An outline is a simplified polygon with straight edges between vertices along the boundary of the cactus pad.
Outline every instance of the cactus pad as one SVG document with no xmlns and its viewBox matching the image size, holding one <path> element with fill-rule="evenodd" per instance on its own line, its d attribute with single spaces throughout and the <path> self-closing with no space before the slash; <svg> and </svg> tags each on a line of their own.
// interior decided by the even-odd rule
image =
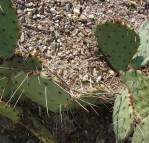
<svg viewBox="0 0 149 143">
<path fill-rule="evenodd" d="M 8 118 L 13 120 L 13 121 L 17 123 L 18 122 L 19 122 L 21 116 L 20 111 L 18 108 L 14 109 L 12 107 L 8 106 L 6 106 L 6 103 L 1 101 L 0 102 L 0 115 L 2 115 Z"/>
<path fill-rule="evenodd" d="M 0 67 L 0 74 L 3 75 L 7 76 L 13 72 L 13 71 L 24 70 L 32 71 L 37 70 L 41 71 L 42 67 L 42 63 L 39 61 L 37 57 L 30 57 L 26 58 L 26 59 L 20 56 L 16 55 L 7 60 L 4 60 L 1 66 Z"/>
<path fill-rule="evenodd" d="M 149 115 L 141 121 L 136 127 L 136 130 L 133 135 L 132 139 L 132 143 L 148 143 L 149 141 Z"/>
<path fill-rule="evenodd" d="M 98 25 L 96 29 L 96 33 L 97 40 L 101 50 L 106 57 L 109 62 L 115 70 L 119 71 L 122 70 L 126 70 L 129 63 L 136 52 L 140 44 L 140 40 L 139 36 L 131 27 L 127 25 L 123 22 L 117 22 L 113 20 L 108 20 Z"/>
<path fill-rule="evenodd" d="M 42 69 L 42 65 L 40 61 L 39 61 L 37 57 L 30 57 L 24 58 L 21 56 L 16 55 L 9 60 L 7 60 L 8 64 L 9 67 L 12 68 L 20 69 L 21 71 L 21 69 L 33 71 L 34 70 L 40 70 Z"/>
<path fill-rule="evenodd" d="M 16 88 L 20 86 L 19 91 L 25 90 L 24 91 L 24 95 L 25 93 L 26 97 L 32 100 L 38 104 L 43 106 L 47 108 L 52 111 L 59 111 L 61 106 L 62 107 L 63 107 L 67 105 L 70 100 L 71 96 L 61 87 L 53 81 L 48 79 L 45 75 L 42 74 L 38 75 L 33 74 L 29 75 L 27 73 L 23 72 L 19 73 L 17 73 L 13 79 L 12 77 L 12 80 Z"/>
<path fill-rule="evenodd" d="M 134 121 L 133 106 L 131 104 L 130 94 L 129 94 L 128 90 L 124 90 L 121 95 L 117 96 L 116 100 L 115 101 L 113 115 L 113 120 L 114 130 L 116 137 L 117 142 L 120 142 L 124 140 L 130 135 L 133 130 L 134 125 Z"/>
<path fill-rule="evenodd" d="M 0 98 L 5 98 L 9 99 L 11 95 L 11 94 L 13 91 L 13 83 L 11 82 L 11 78 L 9 77 L 5 77 L 1 76 L 0 79 L 1 77 L 0 82 Z"/>
<path fill-rule="evenodd" d="M 139 71 L 135 71 L 131 69 L 132 70 L 130 70 L 123 75 L 122 77 L 124 81 L 128 86 L 128 87 L 130 90 L 132 98 L 133 104 L 135 111 L 135 113 L 137 117 L 138 118 L 147 117 L 145 116 L 149 115 L 149 78 L 148 78 L 145 76 Z"/>
<path fill-rule="evenodd" d="M 0 0 L 0 49 L 1 53 L 0 51 L 0 56 L 6 58 L 10 58 L 14 53 L 16 46 L 18 38 L 18 20 L 16 12 L 11 6 L 11 0 Z"/>
<path fill-rule="evenodd" d="M 138 50 L 138 51 L 134 56 L 131 63 L 133 67 L 137 68 L 136 69 L 140 68 L 149 64 L 149 35 L 148 37 L 149 33 L 149 20 L 146 20 L 142 25 L 139 30 L 139 32 L 138 30 L 141 40 L 140 42 L 141 44 Z"/>
</svg>

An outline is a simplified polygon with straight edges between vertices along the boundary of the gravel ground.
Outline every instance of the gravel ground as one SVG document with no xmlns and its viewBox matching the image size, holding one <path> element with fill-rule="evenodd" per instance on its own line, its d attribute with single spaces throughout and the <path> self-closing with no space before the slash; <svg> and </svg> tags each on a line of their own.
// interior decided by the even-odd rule
<svg viewBox="0 0 149 143">
<path fill-rule="evenodd" d="M 25 56 L 31 53 L 38 56 L 43 63 L 47 75 L 51 77 L 64 82 L 67 86 L 67 90 L 72 91 L 74 94 L 79 93 L 87 93 L 92 88 L 102 87 L 106 90 L 116 92 L 119 88 L 120 81 L 117 75 L 110 67 L 101 53 L 97 44 L 94 34 L 96 26 L 101 20 L 112 18 L 120 18 L 132 25 L 137 30 L 143 21 L 148 18 L 149 12 L 149 0 L 37 0 L 13 0 L 14 6 L 16 6 L 19 19 L 21 32 L 20 33 L 20 38 L 18 42 L 18 51 L 22 53 Z M 51 113 L 52 119 L 48 119 L 43 108 L 43 110 L 41 119 L 46 126 L 51 130 L 60 143 L 115 143 L 114 136 L 111 125 L 111 105 L 109 108 L 100 106 L 96 109 L 99 114 L 99 116 L 94 112 L 87 113 L 82 110 L 77 111 L 73 111 L 73 114 L 66 115 L 66 113 L 63 113 L 63 122 L 60 122 L 59 114 Z M 0 143 L 36 143 L 41 142 L 35 138 L 35 137 L 19 126 L 15 126 L 8 120 L 1 116 L 0 121 Z M 37 116 L 39 111 L 34 111 Z"/>
<path fill-rule="evenodd" d="M 149 9 L 149 2 L 142 1 L 140 0 L 139 2 L 126 0 L 125 1 L 121 0 L 77 0 L 29 0 L 21 1 L 23 0 L 17 0 L 17 11 L 22 31 L 20 34 L 20 39 L 18 44 L 18 48 L 25 56 L 31 53 L 37 55 L 42 61 L 45 68 L 47 74 L 51 77 L 61 81 L 67 86 L 67 90 L 76 93 L 76 91 L 80 93 L 84 93 L 88 92 L 92 88 L 105 87 L 105 90 L 109 91 L 105 85 L 105 83 L 108 87 L 112 86 L 111 88 L 115 91 L 119 86 L 119 81 L 115 78 L 116 74 L 109 66 L 101 53 L 97 44 L 96 39 L 94 34 L 96 26 L 100 21 L 114 17 L 115 18 L 121 18 L 128 23 L 133 25 L 133 27 L 137 29 L 138 26 L 147 18 Z"/>
</svg>

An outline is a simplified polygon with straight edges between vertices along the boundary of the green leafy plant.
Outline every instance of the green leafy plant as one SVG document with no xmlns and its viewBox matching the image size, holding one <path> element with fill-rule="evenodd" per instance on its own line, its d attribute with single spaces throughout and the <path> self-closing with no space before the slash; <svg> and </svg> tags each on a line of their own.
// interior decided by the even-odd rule
<svg viewBox="0 0 149 143">
<path fill-rule="evenodd" d="M 113 115 L 113 122 L 116 139 L 118 143 L 125 141 L 127 139 L 132 135 L 132 143 L 148 143 L 149 135 L 148 131 L 149 127 L 149 80 L 142 72 L 137 70 L 138 69 L 149 64 L 148 47 L 149 49 L 148 40 L 149 24 L 149 20 L 146 20 L 140 28 L 138 34 L 127 24 L 119 19 L 115 20 L 108 20 L 103 22 L 97 26 L 96 33 L 97 40 L 100 46 L 100 48 L 103 53 L 107 58 L 107 59 L 114 69 L 119 72 L 126 87 L 122 89 L 119 96 L 117 96 L 115 101 Z"/>
</svg>

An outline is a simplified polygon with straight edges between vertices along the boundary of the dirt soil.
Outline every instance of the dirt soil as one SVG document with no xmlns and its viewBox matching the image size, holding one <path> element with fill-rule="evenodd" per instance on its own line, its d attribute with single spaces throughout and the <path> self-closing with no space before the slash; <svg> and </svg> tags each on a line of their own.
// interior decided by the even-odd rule
<svg viewBox="0 0 149 143">
<path fill-rule="evenodd" d="M 149 0 L 37 0 L 13 0 L 13 3 L 17 10 L 20 26 L 20 37 L 18 43 L 17 51 L 21 52 L 24 57 L 31 53 L 39 56 L 37 57 L 42 60 L 45 71 L 44 72 L 49 76 L 57 80 L 63 80 L 67 86 L 68 84 L 67 90 L 71 90 L 74 94 L 79 93 L 88 93 L 89 89 L 101 87 L 108 92 L 117 92 L 120 88 L 119 84 L 120 80 L 117 73 L 108 65 L 97 44 L 94 34 L 96 26 L 102 20 L 112 18 L 120 18 L 133 26 L 137 30 L 144 20 L 148 18 L 149 12 Z M 48 118 L 46 110 L 38 106 L 31 102 L 28 102 L 28 106 L 34 115 L 39 117 L 40 121 L 50 130 L 59 143 L 115 143 L 115 139 L 112 124 L 112 104 L 103 104 L 96 107 L 94 112 L 89 106 L 88 108 L 89 112 L 86 112 L 84 109 L 80 108 L 62 113 L 62 122 L 59 113 L 50 112 L 50 118 Z M 21 126 L 13 124 L 13 123 L 4 117 L 0 117 L 0 143 L 41 143 L 38 139 Z M 50 70 L 46 68 L 50 66 Z"/>
</svg>

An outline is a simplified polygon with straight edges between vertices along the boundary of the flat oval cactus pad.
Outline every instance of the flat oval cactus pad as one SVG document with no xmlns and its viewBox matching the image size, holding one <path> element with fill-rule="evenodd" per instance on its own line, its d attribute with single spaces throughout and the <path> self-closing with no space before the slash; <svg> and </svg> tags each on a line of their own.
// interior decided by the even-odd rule
<svg viewBox="0 0 149 143">
<path fill-rule="evenodd" d="M 131 69 L 124 74 L 122 76 L 123 81 L 125 82 L 129 89 L 131 93 L 133 104 L 135 111 L 135 113 L 138 119 L 141 119 L 147 116 L 148 114 L 149 116 L 149 87 L 148 89 L 149 85 L 149 78 L 142 74 L 140 70 L 136 71 L 132 69 Z"/>
<path fill-rule="evenodd" d="M 142 120 L 141 121 L 137 126 L 136 130 L 133 135 L 132 139 L 132 143 L 148 143 L 149 141 L 149 116 L 148 116 Z"/>
<path fill-rule="evenodd" d="M 10 57 L 14 54 L 18 38 L 18 20 L 16 12 L 11 6 L 11 0 L 0 0 L 0 56 L 5 58 L 9 58 Z"/>
<path fill-rule="evenodd" d="M 139 36 L 131 27 L 127 25 L 123 22 L 119 22 L 112 20 L 108 20 L 99 24 L 96 29 L 96 33 L 97 40 L 101 50 L 106 57 L 109 62 L 115 70 L 119 71 L 122 70 L 126 70 L 128 65 L 131 60 L 133 56 L 136 52 L 140 44 L 140 40 Z"/>
<path fill-rule="evenodd" d="M 134 120 L 133 107 L 131 105 L 131 101 L 130 96 L 131 96 L 128 91 L 127 89 L 126 89 L 121 92 L 121 95 L 117 96 L 114 104 L 113 119 L 114 130 L 116 137 L 117 142 L 122 142 L 130 135 L 133 130 L 134 124 Z"/>
<path fill-rule="evenodd" d="M 144 66 L 149 65 L 149 35 L 148 37 L 149 33 L 149 20 L 147 20 L 149 19 L 145 20 L 141 26 L 138 31 L 141 39 L 140 44 L 141 42 L 141 44 L 137 52 L 134 56 L 131 63 L 134 68 L 138 69 Z"/>
<path fill-rule="evenodd" d="M 61 106 L 62 108 L 66 106 L 71 100 L 71 97 L 67 91 L 66 91 L 60 86 L 55 82 L 53 80 L 49 80 L 45 75 L 41 74 L 39 76 L 31 74 L 32 75 L 26 75 L 29 73 L 23 72 L 18 72 L 12 79 L 13 84 L 14 82 L 15 87 L 19 89 L 21 92 L 24 90 L 24 95 L 28 98 L 40 105 L 41 105 L 46 108 L 47 108 L 52 111 L 60 111 Z"/>
</svg>

